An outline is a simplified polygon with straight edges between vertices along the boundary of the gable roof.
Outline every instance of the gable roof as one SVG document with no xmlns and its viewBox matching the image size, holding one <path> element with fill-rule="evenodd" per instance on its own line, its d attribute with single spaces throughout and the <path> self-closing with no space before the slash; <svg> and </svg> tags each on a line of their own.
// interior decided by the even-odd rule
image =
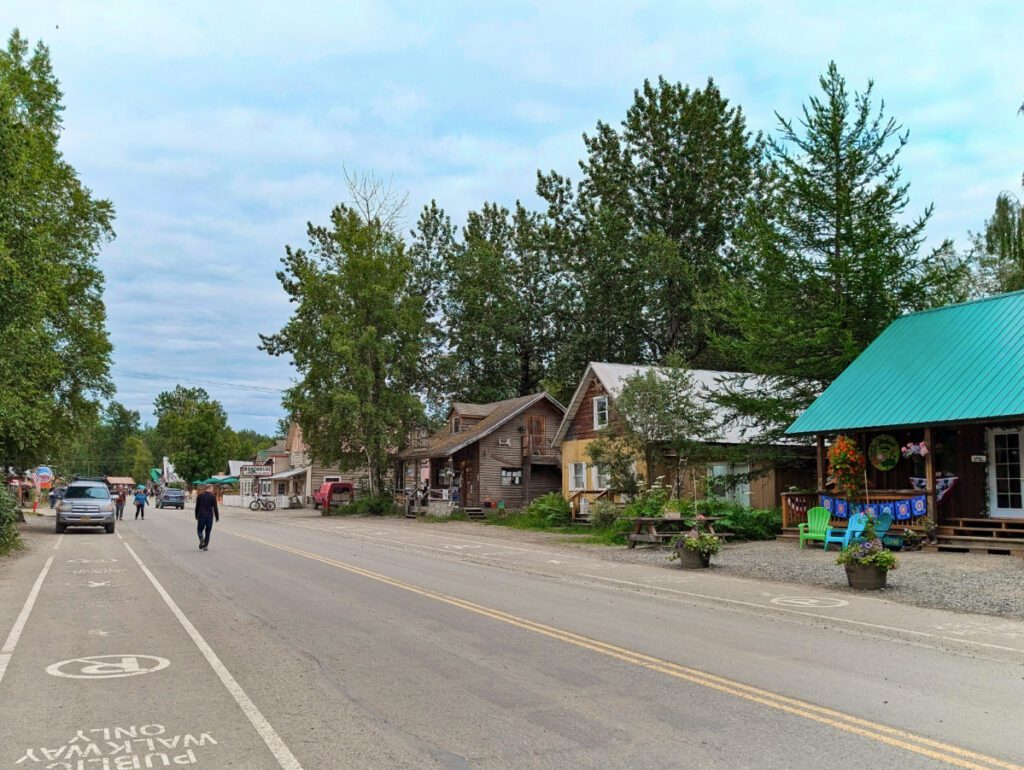
<svg viewBox="0 0 1024 770">
<path fill-rule="evenodd" d="M 791 436 L 880 427 L 931 426 L 958 422 L 1024 416 L 1024 292 L 1013 293 L 906 315 L 893 321 L 839 376 L 786 431 Z"/>
<path fill-rule="evenodd" d="M 600 382 L 612 400 L 620 396 L 628 378 L 660 368 L 647 365 L 625 365 L 590 361 L 552 442 L 557 446 L 562 442 L 584 399 L 589 382 L 594 379 Z M 690 369 L 690 373 L 696 390 L 707 400 L 715 393 L 724 392 L 726 382 L 735 378 L 756 376 L 732 372 L 696 369 Z M 759 432 L 753 423 L 733 421 L 719 431 L 716 443 L 734 444 L 743 443 L 756 437 Z M 728 416 L 724 409 L 715 406 L 714 417 L 720 423 L 725 423 Z"/>
<path fill-rule="evenodd" d="M 467 404 L 457 404 L 467 409 L 458 411 L 462 414 L 480 414 L 472 409 L 484 410 L 486 416 L 478 422 L 456 433 L 452 433 L 450 424 L 433 434 L 424 446 L 405 450 L 397 455 L 399 459 L 433 458 L 449 456 L 463 448 L 485 437 L 539 401 L 548 400 L 560 413 L 566 411 L 562 405 L 546 392 L 535 394 L 483 405 Z"/>
</svg>

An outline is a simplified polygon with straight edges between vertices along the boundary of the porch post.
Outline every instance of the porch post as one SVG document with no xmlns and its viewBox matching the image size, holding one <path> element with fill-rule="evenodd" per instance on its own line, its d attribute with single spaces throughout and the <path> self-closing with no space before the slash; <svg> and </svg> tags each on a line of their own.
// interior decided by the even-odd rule
<svg viewBox="0 0 1024 770">
<path fill-rule="evenodd" d="M 823 434 L 817 434 L 817 451 L 816 455 L 817 463 L 817 488 L 819 492 L 825 492 L 825 438 Z"/>
<path fill-rule="evenodd" d="M 927 506 L 928 514 L 933 523 L 938 523 L 937 518 L 937 507 L 935 491 L 934 448 L 932 438 L 932 432 L 930 428 L 924 428 L 924 441 L 928 448 L 928 452 L 925 458 L 926 490 Z"/>
</svg>

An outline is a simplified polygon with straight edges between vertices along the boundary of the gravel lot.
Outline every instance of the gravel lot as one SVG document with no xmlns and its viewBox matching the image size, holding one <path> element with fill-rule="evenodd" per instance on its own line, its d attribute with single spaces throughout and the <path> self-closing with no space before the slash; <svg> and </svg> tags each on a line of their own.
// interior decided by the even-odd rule
<svg viewBox="0 0 1024 770">
<path fill-rule="evenodd" d="M 877 594 L 887 600 L 915 605 L 1024 620 L 1024 558 L 978 554 L 928 553 L 918 551 L 898 554 L 900 567 L 888 575 L 888 587 Z M 836 549 L 827 553 L 808 544 L 802 551 L 794 540 L 728 544 L 712 561 L 712 569 L 718 574 L 769 581 L 818 585 L 839 591 L 850 591 L 843 568 L 835 563 Z M 545 543 L 583 549 L 600 558 L 613 561 L 649 564 L 652 568 L 678 569 L 677 563 L 668 561 L 669 549 L 639 546 L 635 548 L 599 546 L 579 543 L 576 536 L 454 521 L 441 524 L 418 523 L 423 526 L 465 529 L 466 533 L 522 542 Z"/>
</svg>

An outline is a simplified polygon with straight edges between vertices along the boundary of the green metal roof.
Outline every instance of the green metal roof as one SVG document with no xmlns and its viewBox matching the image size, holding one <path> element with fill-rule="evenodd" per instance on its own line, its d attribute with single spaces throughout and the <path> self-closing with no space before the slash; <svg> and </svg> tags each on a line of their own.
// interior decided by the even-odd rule
<svg viewBox="0 0 1024 770">
<path fill-rule="evenodd" d="M 1024 415 L 1024 292 L 1016 292 L 899 317 L 867 347 L 785 432 L 791 436 L 881 427 L 923 426 Z"/>
</svg>

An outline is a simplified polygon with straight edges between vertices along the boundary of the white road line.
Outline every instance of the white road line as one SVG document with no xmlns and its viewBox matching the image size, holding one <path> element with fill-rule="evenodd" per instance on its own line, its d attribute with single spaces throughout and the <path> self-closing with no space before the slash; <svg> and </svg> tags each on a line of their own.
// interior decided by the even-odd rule
<svg viewBox="0 0 1024 770">
<path fill-rule="evenodd" d="M 115 533 L 118 538 L 123 540 L 121 533 L 115 530 Z"/>
<path fill-rule="evenodd" d="M 213 650 L 129 544 L 124 543 L 125 547 L 183 627 L 277 760 L 282 770 L 302 770 L 302 766 L 257 707 L 230 673 Z"/>
<path fill-rule="evenodd" d="M 64 534 L 60 534 L 62 535 L 59 535 L 53 547 L 53 550 L 57 551 L 64 537 Z"/>
<path fill-rule="evenodd" d="M 651 589 L 657 591 L 677 594 L 685 596 L 732 604 L 777 612 L 802 616 L 882 630 L 959 643 L 1018 653 L 1023 653 L 1024 649 L 947 636 L 938 635 L 916 630 L 873 623 L 835 616 L 785 608 L 773 605 L 768 605 L 674 589 L 584 573 L 576 573 L 580 576 L 607 582 Z"/>
<path fill-rule="evenodd" d="M 34 605 L 43 582 L 52 564 L 54 557 L 50 556 L 47 560 L 41 572 L 37 578 L 3 646 L 0 650 L 0 681 L 1 683 L 20 636 Z"/>
</svg>

